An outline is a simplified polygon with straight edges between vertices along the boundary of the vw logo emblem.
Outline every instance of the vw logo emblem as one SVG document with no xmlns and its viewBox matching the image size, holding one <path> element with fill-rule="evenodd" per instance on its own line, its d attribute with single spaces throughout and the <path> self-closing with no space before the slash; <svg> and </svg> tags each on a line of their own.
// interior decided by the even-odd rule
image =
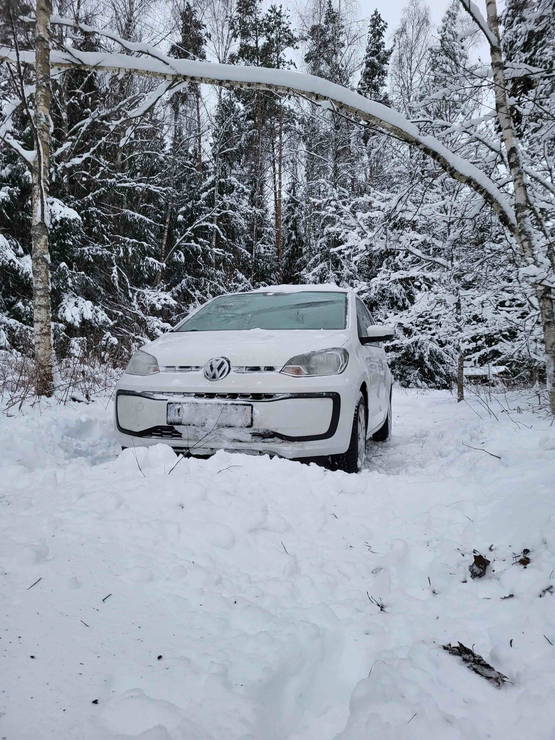
<svg viewBox="0 0 555 740">
<path fill-rule="evenodd" d="M 230 373 L 231 367 L 229 359 L 225 357 L 220 357 L 209 360 L 204 367 L 204 376 L 207 380 L 214 381 L 223 379 Z"/>
</svg>

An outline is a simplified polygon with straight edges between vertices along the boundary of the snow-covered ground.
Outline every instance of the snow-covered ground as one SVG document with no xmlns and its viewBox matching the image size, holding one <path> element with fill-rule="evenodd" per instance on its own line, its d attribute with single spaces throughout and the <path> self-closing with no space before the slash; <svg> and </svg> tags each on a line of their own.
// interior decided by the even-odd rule
<svg viewBox="0 0 555 740">
<path fill-rule="evenodd" d="M 0 422 L 0 737 L 10 740 L 100 740 L 131 737 L 146 740 L 325 740 L 494 738 L 546 740 L 555 738 L 555 484 L 555 430 L 546 416 L 532 414 L 523 395 L 489 401 L 493 414 L 476 397 L 458 406 L 447 392 L 395 392 L 395 433 L 390 443 L 372 445 L 368 470 L 357 477 L 283 460 L 219 453 L 208 461 L 182 459 L 170 474 L 176 456 L 165 446 L 119 452 L 112 435 L 110 401 L 28 409 Z M 440 647 L 460 640 L 512 680 L 498 689 Z M 468 577 L 474 547 L 492 562 L 481 580 Z M 515 557 L 528 547 L 531 563 L 525 569 Z"/>
</svg>

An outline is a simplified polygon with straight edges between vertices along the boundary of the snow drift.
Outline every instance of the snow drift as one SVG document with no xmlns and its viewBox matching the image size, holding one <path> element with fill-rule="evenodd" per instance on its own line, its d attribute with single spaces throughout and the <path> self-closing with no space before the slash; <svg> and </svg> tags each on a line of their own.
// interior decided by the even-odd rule
<svg viewBox="0 0 555 740">
<path fill-rule="evenodd" d="M 357 477 L 282 460 L 219 453 L 207 461 L 177 459 L 166 446 L 118 451 L 112 437 L 109 399 L 63 407 L 46 403 L 2 421 L 1 523 L 2 625 L 0 647 L 5 679 L 0 701 L 0 735 L 23 740 L 56 738 L 172 740 L 391 739 L 552 738 L 555 725 L 554 513 L 555 431 L 548 421 L 522 410 L 527 399 L 490 401 L 494 416 L 477 399 L 458 406 L 446 392 L 396 392 L 395 433 L 391 443 L 372 445 L 369 469 Z M 495 687 L 441 647 L 461 640 L 511 680 L 501 688 Z M 492 561 L 483 578 L 469 578 L 474 548 Z M 517 562 L 524 548 L 529 549 L 529 564 Z"/>
</svg>

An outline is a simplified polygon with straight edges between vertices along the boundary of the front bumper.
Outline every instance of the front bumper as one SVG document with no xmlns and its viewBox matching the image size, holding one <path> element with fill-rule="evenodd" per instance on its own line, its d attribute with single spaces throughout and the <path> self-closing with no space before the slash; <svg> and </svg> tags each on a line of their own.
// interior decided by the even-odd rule
<svg viewBox="0 0 555 740">
<path fill-rule="evenodd" d="M 176 379 L 165 373 L 152 376 L 147 379 L 124 375 L 118 386 L 115 407 L 115 422 L 122 446 L 133 446 L 166 443 L 177 449 L 200 455 L 208 454 L 220 449 L 276 454 L 287 458 L 312 457 L 344 453 L 348 446 L 351 432 L 354 403 L 350 390 L 341 376 L 330 378 L 303 379 L 303 391 L 298 390 L 299 380 L 280 377 L 270 391 L 267 381 L 247 384 L 243 379 L 231 378 L 225 383 L 219 383 L 217 391 L 212 384 L 192 377 Z M 238 402 L 251 404 L 253 411 L 252 428 L 231 428 L 170 425 L 167 421 L 167 403 L 180 401 L 206 403 L 229 403 Z"/>
</svg>

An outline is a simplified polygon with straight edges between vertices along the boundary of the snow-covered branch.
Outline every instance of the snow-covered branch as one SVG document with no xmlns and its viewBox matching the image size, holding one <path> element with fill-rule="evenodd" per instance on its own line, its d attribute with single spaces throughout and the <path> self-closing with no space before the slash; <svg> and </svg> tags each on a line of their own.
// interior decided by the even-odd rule
<svg viewBox="0 0 555 740">
<path fill-rule="evenodd" d="M 15 151 L 20 156 L 21 156 L 28 166 L 31 167 L 36 157 L 36 151 L 26 149 L 12 136 L 13 120 L 13 116 L 18 107 L 26 101 L 28 90 L 24 85 L 21 89 L 21 94 L 25 100 L 19 99 L 15 97 L 10 100 L 6 101 L 2 107 L 0 123 L 0 141 L 3 141 Z"/>
<path fill-rule="evenodd" d="M 483 33 L 485 36 L 490 46 L 497 47 L 498 43 L 497 39 L 490 29 L 486 20 L 475 3 L 470 0 L 460 0 L 463 7 L 471 17 Z"/>
<path fill-rule="evenodd" d="M 505 225 L 514 233 L 515 227 L 514 213 L 508 199 L 482 171 L 473 164 L 453 153 L 434 137 L 423 135 L 417 127 L 398 112 L 384 105 L 366 98 L 351 90 L 319 77 L 288 70 L 232 65 L 167 57 L 145 44 L 127 41 L 112 34 L 104 34 L 130 52 L 143 54 L 138 57 L 127 54 L 107 52 L 86 52 L 75 49 L 53 52 L 51 59 L 52 66 L 61 69 L 80 67 L 118 73 L 132 72 L 138 74 L 188 82 L 203 83 L 233 88 L 242 88 L 275 91 L 282 94 L 302 95 L 316 101 L 328 101 L 341 111 L 360 118 L 418 148 L 438 163 L 449 175 L 472 188 L 488 202 Z M 12 49 L 0 46 L 0 60 L 15 62 L 15 55 Z M 34 64 L 34 55 L 30 52 L 20 52 L 21 63 L 29 65 Z M 81 27 L 88 33 L 105 33 L 91 27 Z M 57 18 L 53 21 L 59 23 L 62 19 Z"/>
</svg>

